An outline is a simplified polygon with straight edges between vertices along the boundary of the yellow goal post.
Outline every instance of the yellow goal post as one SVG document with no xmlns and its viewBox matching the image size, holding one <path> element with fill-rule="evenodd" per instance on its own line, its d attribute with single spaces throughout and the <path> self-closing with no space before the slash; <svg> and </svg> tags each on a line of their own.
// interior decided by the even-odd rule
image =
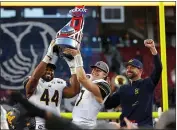
<svg viewBox="0 0 177 130">
<path fill-rule="evenodd" d="M 167 74 L 167 69 L 166 50 L 166 44 L 165 25 L 165 19 L 164 6 L 176 6 L 176 3 L 174 2 L 129 2 L 116 2 L 118 1 L 112 2 L 94 2 L 96 1 L 89 2 L 85 2 L 83 1 L 79 3 L 86 6 L 158 6 L 159 8 L 159 17 L 160 35 L 160 40 L 161 58 L 163 68 L 162 73 L 162 85 L 163 107 L 163 111 L 167 111 L 168 109 L 168 93 Z M 78 2 L 59 2 L 61 1 L 55 2 L 24 2 L 17 2 L 9 1 L 11 2 L 5 1 L 7 2 L 3 1 L 0 6 L 3 7 L 26 7 L 24 6 L 31 7 L 43 7 L 48 6 L 46 7 L 59 6 L 77 6 L 78 4 Z M 120 117 L 121 112 L 99 112 L 98 116 L 96 117 L 99 119 L 116 119 Z M 72 113 L 61 113 L 61 116 L 70 119 L 72 119 Z M 158 117 L 158 112 L 153 112 L 153 118 Z"/>
</svg>

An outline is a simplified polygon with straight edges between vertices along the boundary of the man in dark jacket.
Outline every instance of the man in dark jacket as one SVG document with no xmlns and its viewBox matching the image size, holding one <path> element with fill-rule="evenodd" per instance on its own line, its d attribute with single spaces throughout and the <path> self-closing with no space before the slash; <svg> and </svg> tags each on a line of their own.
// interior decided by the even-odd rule
<svg viewBox="0 0 177 130">
<path fill-rule="evenodd" d="M 128 85 L 124 85 L 120 88 L 118 92 L 114 93 L 113 95 L 109 97 L 104 106 L 108 109 L 114 108 L 118 106 L 119 105 L 121 105 L 122 109 L 122 113 L 120 117 L 121 123 L 120 121 L 120 126 L 123 127 L 125 126 L 124 117 L 126 117 L 133 123 L 139 126 L 144 127 L 151 127 L 153 126 L 152 117 L 152 110 L 153 94 L 154 90 L 158 83 L 161 76 L 162 69 L 162 65 L 153 40 L 152 39 L 148 39 L 144 41 L 145 46 L 150 49 L 151 52 L 153 56 L 154 62 L 154 69 L 149 77 L 145 79 L 142 79 L 141 77 L 143 70 L 143 65 L 140 61 L 136 59 L 132 59 L 128 62 L 126 64 L 126 74 L 129 79 L 130 79 L 130 83 Z"/>
</svg>

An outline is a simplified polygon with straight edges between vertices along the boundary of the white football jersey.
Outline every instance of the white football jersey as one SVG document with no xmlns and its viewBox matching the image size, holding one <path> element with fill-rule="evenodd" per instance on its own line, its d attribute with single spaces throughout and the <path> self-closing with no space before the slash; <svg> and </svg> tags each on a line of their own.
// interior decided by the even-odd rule
<svg viewBox="0 0 177 130">
<path fill-rule="evenodd" d="M 101 109 L 102 107 L 103 109 L 104 103 L 105 101 L 110 94 L 105 97 L 103 103 L 99 103 L 96 99 L 94 95 L 89 91 L 86 88 L 82 87 L 81 91 L 76 101 L 75 105 L 73 109 L 72 115 L 73 119 L 73 123 L 82 127 L 83 126 L 89 126 L 84 128 L 94 128 L 96 125 L 97 115 Z M 106 82 L 105 80 L 101 79 L 99 80 L 95 80 L 91 82 L 95 83 L 102 82 Z"/>
<path fill-rule="evenodd" d="M 58 78 L 54 78 L 49 82 L 47 82 L 41 78 L 40 78 L 37 86 L 35 91 L 34 92 L 30 97 L 28 100 L 36 106 L 40 108 L 44 109 L 53 113 L 59 116 L 60 114 L 60 106 L 62 98 L 63 90 L 66 86 L 66 81 L 65 81 L 62 79 Z M 41 124 L 41 125 L 44 124 L 44 120 L 40 118 L 36 117 L 36 125 Z M 37 129 L 41 129 L 39 128 L 37 127 Z M 40 125 L 39 127 L 41 127 Z"/>
</svg>

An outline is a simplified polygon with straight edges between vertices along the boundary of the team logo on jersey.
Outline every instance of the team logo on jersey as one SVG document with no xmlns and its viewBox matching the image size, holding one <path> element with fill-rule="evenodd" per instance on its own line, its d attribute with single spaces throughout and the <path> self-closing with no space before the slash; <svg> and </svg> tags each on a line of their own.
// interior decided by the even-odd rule
<svg viewBox="0 0 177 130">
<path fill-rule="evenodd" d="M 0 25 L 1 40 L 0 49 L 0 54 L 2 58 L 0 63 L 1 69 L 1 77 L 0 75 L 1 88 L 12 89 L 19 89 L 23 88 L 22 83 L 25 77 L 29 76 L 32 72 L 36 66 L 39 61 L 43 58 L 46 52 L 51 39 L 56 33 L 51 27 L 46 24 L 39 22 L 19 22 L 15 23 L 5 23 Z M 40 42 L 41 43 L 36 43 L 35 39 L 37 38 Z"/>
<path fill-rule="evenodd" d="M 53 81 L 50 83 L 55 84 L 55 82 Z"/>
<path fill-rule="evenodd" d="M 127 62 L 129 63 L 133 62 L 133 59 L 132 59 Z"/>
<path fill-rule="evenodd" d="M 62 84 L 64 83 L 61 81 L 57 81 L 57 83 Z"/>
<path fill-rule="evenodd" d="M 139 89 L 137 87 L 135 90 L 135 95 L 139 94 Z"/>
</svg>

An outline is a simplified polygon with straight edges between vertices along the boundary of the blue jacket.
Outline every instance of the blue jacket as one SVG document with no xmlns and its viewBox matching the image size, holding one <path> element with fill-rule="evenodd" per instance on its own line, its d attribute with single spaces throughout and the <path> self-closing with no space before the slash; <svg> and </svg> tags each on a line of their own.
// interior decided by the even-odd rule
<svg viewBox="0 0 177 130">
<path fill-rule="evenodd" d="M 154 68 L 151 75 L 147 78 L 145 79 L 141 79 L 128 84 L 129 85 L 124 85 L 120 87 L 119 91 L 115 92 L 112 96 L 109 97 L 105 103 L 105 107 L 108 109 L 114 108 L 118 106 L 119 105 L 121 105 L 122 109 L 122 113 L 120 117 L 121 122 L 121 126 L 125 126 L 125 122 L 124 122 L 123 118 L 126 117 L 133 122 L 138 124 L 138 126 L 151 126 L 153 125 L 152 118 L 152 112 L 153 94 L 154 90 L 160 79 L 162 70 L 162 65 L 158 54 L 154 56 L 153 55 L 154 61 Z"/>
</svg>

